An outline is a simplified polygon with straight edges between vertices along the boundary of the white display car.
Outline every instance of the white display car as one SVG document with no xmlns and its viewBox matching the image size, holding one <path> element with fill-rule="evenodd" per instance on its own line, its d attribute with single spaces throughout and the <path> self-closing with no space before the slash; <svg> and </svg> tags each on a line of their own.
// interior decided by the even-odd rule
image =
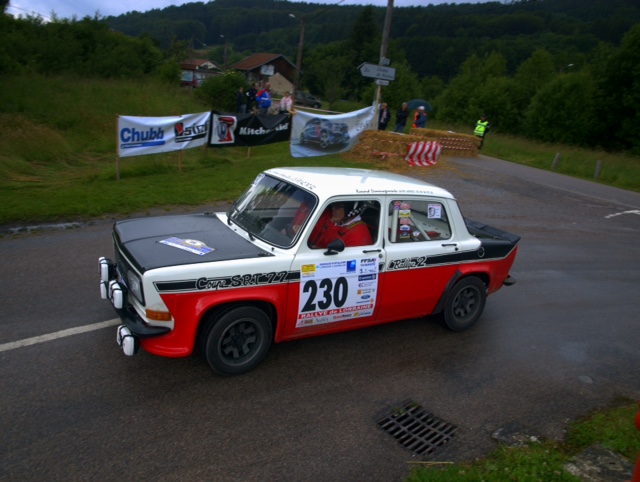
<svg viewBox="0 0 640 482">
<path fill-rule="evenodd" d="M 518 236 L 463 218 L 455 198 L 445 190 L 410 177 L 370 170 L 329 168 L 276 168 L 261 173 L 228 212 L 152 217 L 119 221 L 113 226 L 114 258 L 100 258 L 101 298 L 110 300 L 123 323 L 117 330 L 117 341 L 127 355 L 133 355 L 141 345 L 146 351 L 166 357 L 187 357 L 197 348 L 215 371 L 223 375 L 239 375 L 257 366 L 274 343 L 436 314 L 450 330 L 459 331 L 470 328 L 481 316 L 487 295 L 515 282 L 509 275 L 517 252 Z"/>
</svg>

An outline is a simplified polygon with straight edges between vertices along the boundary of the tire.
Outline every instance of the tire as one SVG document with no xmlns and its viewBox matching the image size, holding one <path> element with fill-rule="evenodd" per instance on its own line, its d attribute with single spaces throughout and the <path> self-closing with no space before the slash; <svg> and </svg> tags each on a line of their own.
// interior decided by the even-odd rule
<svg viewBox="0 0 640 482">
<path fill-rule="evenodd" d="M 319 109 L 321 106 L 321 105 L 317 103 L 313 105 L 313 108 Z"/>
<path fill-rule="evenodd" d="M 444 324 L 451 330 L 457 332 L 466 330 L 472 327 L 481 316 L 485 306 L 487 297 L 485 284 L 478 278 L 474 276 L 470 276 L 461 280 L 455 285 L 447 296 L 442 316 Z"/>
<path fill-rule="evenodd" d="M 330 140 L 328 132 L 324 131 L 320 133 L 320 146 L 323 150 L 324 149 L 328 148 L 330 144 Z"/>
<path fill-rule="evenodd" d="M 269 318 L 264 311 L 254 307 L 246 306 L 234 308 L 225 312 L 216 320 L 212 323 L 205 337 L 203 348 L 205 357 L 211 368 L 219 374 L 225 376 L 240 375 L 253 369 L 262 361 L 269 349 L 272 341 L 272 326 Z"/>
</svg>

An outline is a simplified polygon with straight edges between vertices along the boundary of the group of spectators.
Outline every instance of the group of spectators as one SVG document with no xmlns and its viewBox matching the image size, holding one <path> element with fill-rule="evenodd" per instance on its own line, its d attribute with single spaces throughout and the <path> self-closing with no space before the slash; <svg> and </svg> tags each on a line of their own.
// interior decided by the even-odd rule
<svg viewBox="0 0 640 482">
<path fill-rule="evenodd" d="M 267 115 L 272 106 L 273 101 L 270 84 L 266 83 L 259 91 L 257 88 L 254 82 L 245 94 L 244 87 L 240 87 L 237 93 L 237 113 L 250 113 L 257 109 L 260 115 Z M 293 108 L 293 100 L 289 91 L 287 91 L 280 101 L 278 108 L 279 113 L 290 113 Z"/>
<path fill-rule="evenodd" d="M 410 113 L 407 102 L 403 102 L 400 110 L 397 111 L 396 116 L 396 122 L 394 132 L 399 133 L 403 133 L 405 129 Z M 391 111 L 390 111 L 387 103 L 383 103 L 380 110 L 378 120 L 378 130 L 386 130 L 391 118 Z M 427 115 L 424 106 L 419 106 L 414 115 L 412 127 L 417 128 L 425 128 L 427 123 Z"/>
<path fill-rule="evenodd" d="M 396 122 L 394 132 L 399 133 L 403 133 L 405 129 L 410 113 L 407 102 L 403 102 L 401 108 L 396 114 Z M 483 145 L 485 136 L 490 131 L 490 125 L 485 114 L 483 114 L 476 124 L 474 131 L 474 135 L 481 139 L 479 149 Z M 385 131 L 391 119 L 391 112 L 388 107 L 388 103 L 383 103 L 380 110 L 378 120 L 378 130 Z M 419 106 L 414 114 L 412 128 L 425 128 L 427 123 L 427 114 L 424 106 Z"/>
</svg>

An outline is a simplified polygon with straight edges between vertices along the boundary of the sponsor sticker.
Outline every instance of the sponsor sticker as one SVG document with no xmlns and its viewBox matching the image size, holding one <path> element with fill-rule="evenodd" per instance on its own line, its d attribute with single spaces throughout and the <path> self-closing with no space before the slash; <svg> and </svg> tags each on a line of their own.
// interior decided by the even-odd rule
<svg viewBox="0 0 640 482">
<path fill-rule="evenodd" d="M 175 237 L 171 237 L 164 240 L 159 241 L 160 243 L 180 249 L 187 251 L 200 256 L 204 255 L 210 252 L 215 251 L 215 248 L 208 247 L 205 243 L 197 240 L 189 239 L 183 239 Z"/>
</svg>

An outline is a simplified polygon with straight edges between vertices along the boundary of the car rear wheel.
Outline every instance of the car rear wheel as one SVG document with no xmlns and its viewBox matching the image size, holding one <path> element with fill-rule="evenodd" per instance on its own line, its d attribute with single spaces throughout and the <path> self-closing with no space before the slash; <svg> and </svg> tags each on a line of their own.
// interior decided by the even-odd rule
<svg viewBox="0 0 640 482">
<path fill-rule="evenodd" d="M 480 279 L 474 276 L 470 276 L 459 281 L 452 289 L 447 297 L 443 314 L 443 321 L 448 328 L 453 331 L 463 331 L 468 329 L 475 324 L 483 312 L 486 301 L 486 286 Z"/>
<path fill-rule="evenodd" d="M 258 308 L 249 306 L 234 308 L 225 312 L 211 324 L 204 342 L 204 353 L 207 361 L 211 368 L 221 375 L 228 376 L 243 374 L 254 368 L 262 361 L 269 349 L 272 341 L 272 328 L 270 320 L 266 313 Z"/>
</svg>

